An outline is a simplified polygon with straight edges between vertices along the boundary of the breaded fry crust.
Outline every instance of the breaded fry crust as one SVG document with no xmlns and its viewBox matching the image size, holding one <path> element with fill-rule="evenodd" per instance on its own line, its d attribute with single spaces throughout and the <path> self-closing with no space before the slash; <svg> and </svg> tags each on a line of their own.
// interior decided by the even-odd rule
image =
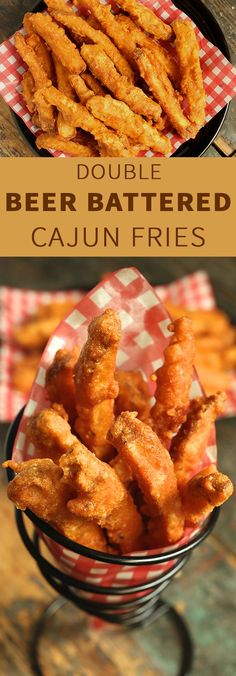
<svg viewBox="0 0 236 676">
<path fill-rule="evenodd" d="M 184 512 L 186 520 L 192 524 L 198 524 L 210 514 L 214 508 L 214 507 L 222 505 L 233 493 L 233 485 L 230 479 L 225 475 L 217 471 L 215 465 L 211 465 L 193 477 L 184 487 L 182 493 L 182 499 Z"/>
<path fill-rule="evenodd" d="M 140 116 L 135 113 L 122 101 L 117 101 L 108 95 L 103 96 L 88 96 L 86 105 L 89 111 L 108 126 L 126 135 L 141 144 L 146 148 L 150 148 L 165 155 L 171 152 L 171 145 L 169 139 L 161 134 Z"/>
<path fill-rule="evenodd" d="M 116 415 L 118 415 L 124 411 L 137 411 L 139 419 L 144 421 L 147 419 L 150 412 L 150 394 L 147 383 L 145 381 L 140 371 L 126 371 L 118 370 L 114 373 L 119 386 L 119 393 L 115 401 L 115 407 Z"/>
<path fill-rule="evenodd" d="M 189 394 L 193 371 L 193 366 L 195 350 L 194 338 L 192 328 L 191 320 L 186 317 L 179 318 L 169 327 L 173 334 L 168 345 L 164 351 L 164 356 L 165 360 L 163 366 L 156 371 L 156 402 L 151 410 L 151 415 L 153 422 L 153 428 L 164 445 L 168 443 L 185 419 L 189 403 Z"/>
<path fill-rule="evenodd" d="M 173 464 L 168 451 L 164 448 L 156 435 L 150 427 L 137 419 L 137 413 L 123 412 L 116 420 L 108 435 L 110 439 L 119 452 L 121 456 L 130 467 L 153 517 L 158 517 L 161 533 L 165 532 L 166 542 L 175 542 L 182 536 L 184 525 L 184 519 Z"/>
<path fill-rule="evenodd" d="M 131 552 L 138 546 L 139 539 L 143 531 L 142 519 L 137 510 L 131 496 L 119 479 L 113 468 L 100 460 L 78 441 L 71 450 L 61 457 L 60 465 L 68 482 L 73 481 L 79 496 L 69 500 L 67 505 L 69 510 L 78 516 L 90 518 L 102 527 L 106 529 L 110 542 L 119 545 L 122 553 Z"/>
<path fill-rule="evenodd" d="M 49 16 L 41 13 L 37 13 L 32 16 L 31 20 L 34 30 L 44 39 L 47 44 L 53 51 L 64 67 L 71 73 L 79 73 L 86 69 L 85 63 L 81 57 L 79 51 L 76 46 L 66 35 L 64 29 L 60 26 Z"/>
<path fill-rule="evenodd" d="M 30 439 L 35 445 L 39 449 L 41 457 L 45 457 L 50 458 L 57 463 L 62 453 L 71 448 L 73 444 L 78 440 L 74 435 L 72 435 L 70 426 L 67 421 L 68 417 L 62 406 L 57 405 L 55 404 L 52 408 L 44 409 L 30 418 L 28 425 L 27 431 Z"/>
<path fill-rule="evenodd" d="M 205 113 L 206 97 L 200 61 L 200 51 L 193 24 L 188 20 L 175 20 L 173 23 L 173 28 L 176 36 L 175 45 L 178 57 L 180 70 L 180 82 L 181 90 L 187 101 L 188 105 L 188 116 L 191 122 L 196 125 L 198 130 L 204 125 L 205 119 Z"/>
<path fill-rule="evenodd" d="M 15 46 L 18 52 L 23 60 L 27 65 L 31 72 L 35 82 L 36 89 L 47 86 L 50 83 L 48 79 L 47 74 L 36 56 L 34 51 L 31 46 L 27 44 L 26 40 L 20 32 L 19 32 L 14 35 L 15 42 Z"/>
<path fill-rule="evenodd" d="M 75 425 L 76 430 L 82 440 L 90 450 L 94 451 L 97 456 L 103 458 L 109 453 L 110 447 L 106 440 L 107 433 L 113 423 L 114 415 L 114 401 L 118 393 L 118 384 L 115 378 L 115 371 L 117 351 L 121 337 L 121 325 L 118 315 L 111 309 L 107 309 L 103 314 L 92 321 L 88 330 L 88 339 L 82 350 L 75 368 L 76 407 L 78 416 Z"/>
<path fill-rule="evenodd" d="M 71 352 L 65 348 L 58 350 L 55 355 L 54 360 L 47 370 L 46 375 L 46 383 L 45 383 L 48 396 L 51 403 L 58 403 L 62 405 L 68 413 L 70 424 L 73 423 L 76 416 L 75 399 L 75 387 L 73 375 L 75 365 L 79 355 L 79 348 L 77 345 Z"/>
<path fill-rule="evenodd" d="M 42 133 L 37 136 L 36 140 L 36 144 L 39 149 L 50 149 L 57 150 L 73 157 L 88 157 L 95 156 L 94 148 L 92 149 L 88 146 L 77 142 L 76 139 L 72 140 L 62 138 L 57 134 L 52 134 Z"/>
<path fill-rule="evenodd" d="M 81 76 L 87 86 L 90 90 L 92 90 L 95 95 L 104 96 L 106 93 L 106 91 L 101 85 L 93 76 L 89 71 L 85 71 L 87 72 L 81 74 Z"/>
<path fill-rule="evenodd" d="M 22 94 L 27 107 L 30 113 L 32 114 L 35 112 L 36 108 L 34 100 L 35 88 L 35 84 L 34 79 L 30 70 L 28 70 L 23 74 L 22 81 Z"/>
<path fill-rule="evenodd" d="M 119 0 L 119 4 L 122 9 L 130 14 L 134 21 L 145 31 L 153 35 L 158 39 L 167 40 L 171 38 L 173 32 L 171 26 L 165 23 L 152 11 L 146 7 L 141 3 L 136 2 L 136 0 Z M 96 0 L 92 0 L 93 3 Z"/>
<path fill-rule="evenodd" d="M 121 53 L 108 37 L 101 30 L 96 30 L 85 21 L 82 17 L 72 14 L 66 14 L 62 12 L 55 12 L 53 15 L 56 20 L 57 21 L 71 30 L 76 34 L 84 38 L 88 38 L 92 43 L 100 45 L 111 59 L 122 76 L 125 75 L 130 82 L 134 81 L 133 71 L 124 57 Z"/>
<path fill-rule="evenodd" d="M 173 440 L 171 448 L 171 454 L 179 486 L 182 487 L 188 480 L 191 475 L 200 463 L 205 452 L 212 424 L 222 410 L 225 400 L 225 396 L 222 392 L 204 399 L 195 400 L 191 403 L 189 412 L 186 420 Z"/>
<path fill-rule="evenodd" d="M 81 49 L 81 54 L 95 77 L 101 81 L 103 85 L 109 89 L 118 100 L 123 101 L 136 113 L 156 121 L 160 118 L 161 112 L 160 106 L 146 95 L 141 89 L 130 84 L 126 78 L 118 73 L 113 63 L 101 48 L 97 45 L 88 45 L 84 44 Z"/>
<path fill-rule="evenodd" d="M 81 518 L 71 513 L 66 506 L 67 502 L 73 494 L 73 487 L 65 480 L 62 469 L 56 465 L 49 459 L 36 459 L 21 463 L 17 463 L 10 461 L 4 463 L 4 467 L 11 467 L 17 474 L 15 478 L 9 483 L 8 490 L 8 496 L 16 505 L 20 510 L 30 509 L 40 518 L 50 523 L 67 537 L 85 546 L 101 551 L 108 551 L 106 540 L 102 530 L 97 524 L 87 519 Z"/>
</svg>

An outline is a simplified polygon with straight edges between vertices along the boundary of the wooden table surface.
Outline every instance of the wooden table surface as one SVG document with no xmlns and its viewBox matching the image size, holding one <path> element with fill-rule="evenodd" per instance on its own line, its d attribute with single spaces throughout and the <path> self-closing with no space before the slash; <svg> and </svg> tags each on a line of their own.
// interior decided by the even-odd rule
<svg viewBox="0 0 236 676">
<path fill-rule="evenodd" d="M 34 156 L 34 152 L 21 134 L 16 126 L 10 110 L 6 103 L 0 97 L 0 156 L 8 157 L 21 156 L 23 157 Z M 235 24 L 236 4 L 235 0 L 204 0 L 205 5 L 212 11 L 221 27 L 226 37 L 231 53 L 232 62 L 236 63 L 236 37 Z M 4 40 L 16 31 L 21 24 L 25 12 L 31 10 L 35 4 L 35 0 L 8 0 L 7 4 L 4 0 L 0 0 L 0 41 Z M 227 117 L 221 130 L 220 135 L 230 146 L 232 150 L 236 148 L 236 102 L 232 102 Z M 218 154 L 212 146 L 205 154 L 207 156 L 218 156 Z"/>
<path fill-rule="evenodd" d="M 235 630 L 236 543 L 235 530 L 235 496 L 225 505 L 213 534 L 197 549 L 179 577 L 170 586 L 164 595 L 182 613 L 190 628 L 195 645 L 195 658 L 192 676 L 232 676 L 236 673 Z M 45 675 L 50 676 L 108 676 L 176 676 L 178 656 L 176 634 L 168 618 L 164 617 L 148 629 L 129 633 L 113 629 L 98 631 L 88 626 L 84 616 L 68 604 L 48 626 L 40 651 Z M 0 569 L 1 588 L 0 605 L 0 676 L 34 676 L 30 664 L 30 647 L 35 623 L 42 611 L 55 595 L 43 580 L 34 562 L 21 542 L 15 527 L 12 505 L 6 500 L 6 478 L 1 473 L 1 546 Z M 206 269 L 210 275 L 219 305 L 227 311 L 236 325 L 235 289 L 236 279 L 236 258 L 189 259 L 110 259 L 41 259 L 0 259 L 0 284 L 16 286 L 20 283 L 27 288 L 52 289 L 89 287 L 94 285 L 104 272 L 126 265 L 135 264 L 155 284 L 168 283 L 185 274 L 201 268 Z M 235 451 L 236 433 L 235 417 L 217 422 L 219 465 L 236 483 Z M 8 426 L 1 424 L 0 429 L 1 450 Z"/>
</svg>

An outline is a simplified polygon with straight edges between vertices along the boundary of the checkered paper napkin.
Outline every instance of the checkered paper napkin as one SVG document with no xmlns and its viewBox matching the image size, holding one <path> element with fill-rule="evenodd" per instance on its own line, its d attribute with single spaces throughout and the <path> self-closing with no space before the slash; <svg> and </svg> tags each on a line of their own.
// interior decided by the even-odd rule
<svg viewBox="0 0 236 676">
<path fill-rule="evenodd" d="M 125 369 L 139 369 L 147 381 L 155 369 L 163 363 L 163 352 L 171 336 L 167 327 L 171 320 L 156 292 L 136 268 L 126 268 L 112 274 L 81 299 L 75 308 L 60 324 L 46 346 L 18 432 L 12 456 L 18 461 L 34 458 L 35 448 L 27 436 L 27 423 L 31 415 L 50 405 L 45 390 L 45 373 L 57 350 L 65 346 L 71 348 L 77 343 L 83 345 L 86 339 L 88 326 L 92 318 L 102 313 L 107 307 L 111 307 L 118 312 L 122 326 L 122 340 L 118 355 L 118 367 Z M 161 565 L 127 566 L 100 563 L 70 551 L 43 535 L 47 545 L 56 560 L 67 572 L 85 581 L 105 586 L 109 585 L 126 586 L 146 581 L 160 574 L 173 564 L 169 562 Z M 203 461 L 198 469 L 207 466 L 216 460 L 215 432 L 213 427 Z M 194 375 L 191 388 L 191 397 L 199 396 L 202 392 L 199 382 Z M 188 541 L 198 530 L 187 528 L 180 543 Z M 150 392 L 154 393 L 155 383 L 150 383 Z"/>
<path fill-rule="evenodd" d="M 236 94 L 236 70 L 227 60 L 219 50 L 203 36 L 199 29 L 195 26 L 200 46 L 200 55 L 205 87 L 207 96 L 206 119 L 206 123 L 210 121 Z M 21 82 L 22 76 L 26 69 L 25 65 L 18 54 L 14 46 L 14 35 L 0 46 L 0 92 L 5 101 L 20 118 L 24 121 L 26 125 L 35 136 L 39 129 L 32 123 L 32 119 L 21 95 Z M 185 19 L 187 15 L 178 9 L 168 0 L 161 0 L 161 2 L 153 2 L 153 0 L 147 0 L 142 3 L 152 10 L 167 23 L 171 23 L 178 18 Z M 176 151 L 179 146 L 184 142 L 178 135 L 170 133 L 168 135 L 172 143 L 172 152 Z M 51 150 L 50 153 L 56 157 L 65 157 L 64 153 Z M 140 154 L 149 157 L 156 156 L 151 150 Z M 102 3 L 107 4 L 106 0 Z"/>
</svg>

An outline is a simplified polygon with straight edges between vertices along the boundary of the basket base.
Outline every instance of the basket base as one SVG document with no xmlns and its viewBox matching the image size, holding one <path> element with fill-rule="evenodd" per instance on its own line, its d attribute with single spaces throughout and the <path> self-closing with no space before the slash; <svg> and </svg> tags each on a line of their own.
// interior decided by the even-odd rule
<svg viewBox="0 0 236 676">
<path fill-rule="evenodd" d="M 193 657 L 193 644 L 187 625 L 175 609 L 163 600 L 159 599 L 149 616 L 133 629 L 114 626 L 103 622 L 99 624 L 59 595 L 45 610 L 36 623 L 31 645 L 31 661 L 33 672 L 38 676 L 56 676 L 71 674 L 91 674 L 98 675 L 106 673 L 111 676 L 123 673 L 142 674 L 154 675 L 166 670 L 168 660 L 168 673 L 172 673 L 176 676 L 184 676 L 191 672 Z M 169 619 L 172 623 L 174 632 L 170 631 Z"/>
</svg>

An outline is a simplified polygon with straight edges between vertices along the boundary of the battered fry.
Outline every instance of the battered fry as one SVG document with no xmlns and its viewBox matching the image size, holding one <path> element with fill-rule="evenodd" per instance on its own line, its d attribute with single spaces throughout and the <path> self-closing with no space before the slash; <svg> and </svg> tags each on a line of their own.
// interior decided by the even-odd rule
<svg viewBox="0 0 236 676">
<path fill-rule="evenodd" d="M 57 87 L 60 91 L 71 99 L 75 101 L 75 92 L 72 85 L 71 85 L 67 71 L 54 54 L 53 58 L 56 76 L 56 81 Z M 67 123 L 64 118 L 63 114 L 59 111 L 57 119 L 57 127 L 59 136 L 68 140 L 75 138 L 77 132 L 76 127 Z"/>
<path fill-rule="evenodd" d="M 87 86 L 90 90 L 92 90 L 95 95 L 104 96 L 106 93 L 106 91 L 101 85 L 92 75 L 89 71 L 85 71 L 87 72 L 81 74 L 81 76 Z"/>
<path fill-rule="evenodd" d="M 46 388 L 49 399 L 51 403 L 60 403 L 68 413 L 70 424 L 72 424 L 76 416 L 75 399 L 75 387 L 73 374 L 75 365 L 79 355 L 79 347 L 77 346 L 71 351 L 64 348 L 57 351 L 53 361 L 47 370 L 46 375 Z"/>
<path fill-rule="evenodd" d="M 4 468 L 9 467 L 18 474 L 14 478 L 9 484 L 8 489 L 8 496 L 16 505 L 21 510 L 29 509 L 35 513 L 38 517 L 48 522 L 67 537 L 80 544 L 100 551 L 108 551 L 106 540 L 102 530 L 97 524 L 87 519 L 81 518 L 71 513 L 66 506 L 67 502 L 74 493 L 74 487 L 66 481 L 63 475 L 63 470 L 55 464 L 49 459 L 37 459 L 19 463 L 12 461 L 4 463 Z"/>
<path fill-rule="evenodd" d="M 148 118 L 158 121 L 161 114 L 161 109 L 159 105 L 151 99 L 138 87 L 133 86 L 124 76 L 119 75 L 113 63 L 101 48 L 97 45 L 88 45 L 84 44 L 81 49 L 81 54 L 95 77 L 101 81 L 113 94 L 118 100 L 123 101 L 136 113 Z"/>
<path fill-rule="evenodd" d="M 175 91 L 167 74 L 160 62 L 154 58 L 152 52 L 148 50 L 144 50 L 137 49 L 135 53 L 135 57 L 142 77 L 147 84 L 153 95 L 156 101 L 158 101 L 168 117 L 172 125 L 182 138 L 188 138 L 191 136 L 196 135 L 196 129 L 194 130 L 190 122 L 184 114 L 179 101 L 179 94 Z"/>
<path fill-rule="evenodd" d="M 119 0 L 119 4 L 122 9 L 126 12 L 130 14 L 131 16 L 144 31 L 153 35 L 158 39 L 165 40 L 169 40 L 172 36 L 173 32 L 171 26 L 165 23 L 152 11 L 146 7 L 141 3 L 136 2 L 136 0 Z M 97 2 L 100 0 L 92 0 L 92 2 Z"/>
<path fill-rule="evenodd" d="M 107 433 L 114 421 L 114 401 L 118 393 L 118 384 L 115 378 L 115 371 L 117 351 L 121 337 L 121 325 L 118 315 L 111 309 L 107 309 L 103 314 L 92 321 L 88 330 L 88 339 L 82 350 L 75 368 L 76 407 L 78 416 L 75 424 L 75 428 L 81 439 L 99 458 L 106 458 L 110 451 L 110 444 L 106 441 Z"/>
<path fill-rule="evenodd" d="M 121 75 L 125 75 L 130 82 L 134 81 L 133 71 L 124 57 L 121 53 L 108 37 L 101 30 L 96 30 L 85 21 L 82 17 L 72 14 L 68 14 L 61 12 L 56 12 L 52 15 L 59 23 L 73 31 L 73 33 L 87 39 L 93 43 L 100 45 L 115 65 Z"/>
<path fill-rule="evenodd" d="M 42 410 L 38 413 L 30 418 L 27 429 L 28 434 L 30 439 L 39 450 L 41 457 L 51 458 L 57 464 L 61 454 L 70 449 L 75 442 L 77 442 L 77 437 L 72 435 L 69 423 L 67 421 L 69 417 L 61 405 L 54 404 L 51 408 Z"/>
<path fill-rule="evenodd" d="M 174 322 L 169 328 L 173 333 L 171 338 L 169 344 L 164 351 L 164 356 L 165 360 L 163 366 L 156 371 L 156 392 L 155 394 L 156 402 L 151 410 L 151 415 L 153 422 L 153 427 L 156 433 L 164 445 L 168 445 L 168 443 L 185 419 L 189 403 L 189 394 L 193 371 L 193 366 L 195 350 L 194 338 L 192 328 L 191 320 L 186 317 L 182 317 Z"/>
<path fill-rule="evenodd" d="M 39 34 L 61 62 L 64 67 L 71 73 L 79 73 L 86 69 L 86 67 L 75 44 L 66 36 L 64 29 L 60 26 L 48 15 L 37 13 L 32 16 L 31 21 L 35 32 Z"/>
<path fill-rule="evenodd" d="M 124 102 L 115 100 L 110 95 L 100 96 L 93 96 L 91 99 L 91 91 L 89 96 L 88 94 L 86 105 L 89 111 L 108 126 L 122 133 L 126 134 L 135 141 L 141 144 L 146 148 L 150 148 L 155 151 L 167 156 L 171 151 L 171 145 L 170 140 L 142 118 L 131 110 Z"/>
<path fill-rule="evenodd" d="M 137 411 L 139 419 L 144 421 L 147 419 L 150 412 L 150 395 L 147 383 L 145 381 L 140 371 L 128 371 L 116 370 L 115 377 L 119 386 L 119 393 L 115 401 L 115 411 L 117 416 L 124 411 Z"/>
<path fill-rule="evenodd" d="M 196 125 L 197 129 L 201 128 L 205 122 L 205 115 L 206 97 L 200 61 L 200 51 L 193 24 L 188 20 L 174 20 L 173 27 L 176 38 L 175 45 L 180 67 L 180 80 L 181 92 L 186 98 L 188 105 L 188 116 L 191 122 Z"/>
<path fill-rule="evenodd" d="M 77 142 L 76 138 L 73 140 L 64 139 L 59 136 L 59 134 L 50 134 L 42 133 L 37 136 L 36 140 L 36 144 L 39 149 L 50 149 L 57 150 L 66 154 L 72 157 L 89 157 L 96 156 L 97 154 L 94 147 L 92 148 L 87 145 Z"/>
<path fill-rule="evenodd" d="M 47 74 L 38 58 L 37 57 L 35 52 L 32 48 L 26 41 L 20 32 L 15 34 L 15 46 L 21 57 L 27 65 L 31 73 L 34 80 L 36 90 L 40 88 L 49 86 L 51 82 L 48 78 Z M 34 101 L 36 105 L 39 123 L 43 131 L 53 131 L 55 126 L 53 107 L 45 103 L 40 96 L 37 97 L 38 92 L 36 91 L 34 97 Z"/>
<path fill-rule="evenodd" d="M 109 541 L 119 546 L 122 553 L 134 551 L 138 544 L 143 531 L 142 519 L 135 506 L 131 496 L 119 479 L 114 469 L 97 458 L 78 441 L 71 450 L 61 457 L 60 463 L 67 481 L 72 482 L 79 495 L 67 503 L 68 509 L 77 516 L 90 518 L 107 531 Z"/>
<path fill-rule="evenodd" d="M 182 499 L 184 512 L 187 522 L 197 525 L 213 511 L 214 507 L 222 505 L 233 493 L 233 485 L 230 479 L 225 475 L 217 471 L 215 465 L 211 465 L 200 472 L 191 479 L 184 487 L 182 494 Z"/>
<path fill-rule="evenodd" d="M 175 542 L 182 536 L 184 525 L 184 519 L 173 464 L 168 451 L 164 448 L 156 435 L 150 427 L 137 419 L 137 413 L 123 412 L 116 420 L 108 435 L 110 439 L 119 452 L 121 456 L 130 467 L 153 517 L 158 517 L 161 534 L 165 533 L 165 541 L 170 543 Z"/>
<path fill-rule="evenodd" d="M 171 454 L 179 487 L 184 486 L 193 473 L 198 467 L 203 457 L 207 444 L 213 422 L 222 410 L 224 405 L 225 399 L 224 393 L 218 393 L 217 395 L 211 396 L 205 399 L 195 400 L 192 403 L 186 421 L 182 426 L 172 442 L 171 450 Z"/>
<path fill-rule="evenodd" d="M 36 108 L 34 100 L 35 88 L 35 84 L 34 79 L 30 70 L 28 70 L 23 74 L 22 81 L 22 95 L 28 109 L 31 114 L 34 114 Z"/>
</svg>

